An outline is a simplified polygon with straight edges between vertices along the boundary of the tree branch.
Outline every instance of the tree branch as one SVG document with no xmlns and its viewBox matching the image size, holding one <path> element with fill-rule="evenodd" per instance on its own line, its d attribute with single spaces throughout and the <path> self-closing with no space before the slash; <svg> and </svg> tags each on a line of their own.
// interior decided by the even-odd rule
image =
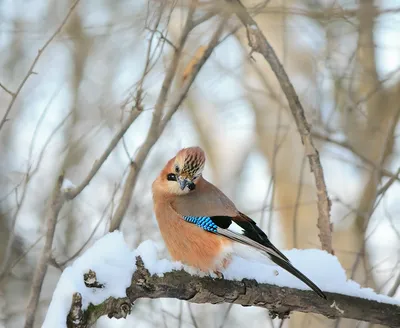
<svg viewBox="0 0 400 328">
<path fill-rule="evenodd" d="M 176 72 L 178 66 L 180 55 L 183 49 L 186 39 L 193 27 L 192 16 L 194 12 L 190 12 L 181 36 L 180 41 L 162 86 L 160 94 L 154 109 L 153 118 L 146 140 L 139 150 L 134 162 L 131 165 L 123 193 L 121 201 L 115 213 L 111 222 L 109 231 L 111 232 L 119 228 L 131 200 L 137 177 L 149 152 L 159 138 L 170 120 L 181 104 L 200 70 L 215 48 L 222 33 L 227 19 L 227 17 L 223 18 L 213 35 L 211 40 L 201 59 L 196 64 L 191 73 L 186 79 L 176 96 L 171 101 L 170 108 L 162 118 L 162 112 L 166 104 L 168 92 L 171 86 L 173 78 Z"/>
<path fill-rule="evenodd" d="M 230 4 L 235 13 L 247 30 L 247 36 L 249 44 L 253 52 L 258 52 L 266 59 L 275 75 L 285 95 L 295 121 L 309 160 L 310 169 L 314 175 L 316 184 L 318 201 L 317 203 L 319 215 L 317 225 L 320 231 L 319 236 L 322 248 L 333 255 L 332 240 L 332 227 L 330 221 L 330 214 L 331 202 L 328 196 L 323 169 L 320 161 L 319 154 L 313 142 L 310 126 L 306 119 L 304 111 L 297 94 L 275 52 L 253 18 L 249 14 L 246 9 L 239 0 L 225 0 Z"/>
<path fill-rule="evenodd" d="M 73 199 L 82 192 L 82 191 L 91 181 L 113 150 L 129 128 L 139 115 L 141 114 L 142 110 L 138 103 L 137 106 L 133 108 L 128 118 L 122 125 L 120 129 L 117 133 L 112 139 L 107 147 L 99 159 L 95 161 L 91 170 L 87 176 L 81 184 L 75 188 L 70 190 L 66 191 L 66 198 L 69 200 Z"/>
<path fill-rule="evenodd" d="M 5 91 L 11 95 L 11 100 L 7 108 L 3 117 L 0 122 L 0 130 L 8 119 L 7 118 L 21 90 L 30 76 L 35 73 L 33 71 L 40 57 L 49 45 L 60 32 L 64 26 L 80 0 L 75 0 L 69 10 L 65 17 L 54 33 L 50 37 L 46 42 L 41 49 L 39 49 L 37 54 L 30 67 L 27 73 L 19 85 L 16 91 L 12 92 L 5 88 L 2 84 L 1 86 Z"/>
<path fill-rule="evenodd" d="M 131 286 L 127 288 L 127 298 L 110 298 L 98 305 L 90 304 L 86 311 L 82 311 L 82 300 L 79 293 L 74 293 L 70 312 L 67 321 L 68 328 L 86 328 L 95 323 L 97 319 L 104 315 L 117 318 L 125 317 L 130 313 L 132 305 L 138 298 L 173 298 L 188 301 L 192 303 L 202 304 L 209 303 L 214 304 L 227 303 L 261 307 L 269 310 L 272 317 L 287 318 L 291 311 L 307 312 L 321 314 L 329 318 L 347 318 L 366 321 L 391 326 L 400 326 L 400 307 L 398 306 L 335 293 L 326 293 L 329 300 L 325 301 L 315 296 L 314 292 L 258 283 L 254 280 L 233 281 L 208 277 L 192 276 L 184 270 L 165 273 L 163 277 L 151 275 L 145 267 L 141 258 L 137 256 L 136 261 L 137 268 L 132 277 Z"/>
<path fill-rule="evenodd" d="M 64 194 L 61 188 L 63 181 L 63 175 L 60 175 L 53 191 L 50 202 L 46 218 L 46 229 L 45 244 L 43 248 L 33 277 L 30 296 L 28 301 L 25 325 L 24 328 L 29 328 L 33 327 L 36 311 L 42 287 L 43 281 L 47 271 L 47 265 L 51 257 L 53 240 L 57 221 L 57 218 L 65 200 Z"/>
<path fill-rule="evenodd" d="M 330 137 L 329 135 L 322 134 L 313 130 L 312 136 L 317 139 L 326 142 L 328 142 L 347 150 L 357 157 L 366 164 L 374 169 L 379 171 L 382 175 L 388 177 L 392 180 L 393 179 L 400 182 L 399 174 L 390 172 L 390 171 L 378 165 L 364 155 L 349 143 L 345 141 L 340 141 Z"/>
</svg>

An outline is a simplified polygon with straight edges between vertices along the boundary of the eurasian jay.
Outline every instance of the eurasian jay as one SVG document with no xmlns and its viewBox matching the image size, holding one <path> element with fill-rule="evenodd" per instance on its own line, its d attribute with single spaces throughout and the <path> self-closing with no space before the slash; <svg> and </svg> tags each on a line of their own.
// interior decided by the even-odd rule
<svg viewBox="0 0 400 328">
<path fill-rule="evenodd" d="M 202 173 L 205 163 L 205 155 L 202 149 L 198 147 L 183 148 L 169 161 L 154 182 L 152 188 L 155 213 L 162 236 L 173 259 L 206 272 L 214 272 L 220 277 L 222 276 L 220 272 L 229 265 L 233 250 L 233 243 L 240 243 L 252 247 L 266 255 L 272 261 L 305 283 L 321 297 L 326 299 L 325 294 L 310 280 L 290 263 L 289 259 L 278 250 L 270 241 L 267 236 L 256 224 L 253 220 L 238 210 L 230 199 L 215 186 L 202 177 Z"/>
</svg>

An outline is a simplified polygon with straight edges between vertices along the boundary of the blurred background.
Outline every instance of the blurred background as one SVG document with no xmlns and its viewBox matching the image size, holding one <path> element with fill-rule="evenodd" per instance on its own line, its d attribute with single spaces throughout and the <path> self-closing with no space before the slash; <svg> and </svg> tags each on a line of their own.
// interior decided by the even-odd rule
<svg viewBox="0 0 400 328">
<path fill-rule="evenodd" d="M 128 116 L 138 91 L 142 90 L 142 111 L 91 182 L 78 197 L 64 205 L 58 217 L 51 262 L 44 281 L 35 326 L 41 326 L 58 279 L 63 269 L 97 239 L 108 232 L 128 179 L 130 164 L 148 135 L 154 107 L 188 12 L 188 0 L 149 1 L 139 0 L 81 0 L 59 33 L 41 54 L 33 71 L 29 70 L 38 52 L 60 26 L 72 4 L 71 0 L 0 0 L 0 120 L 8 112 L 0 133 L 0 327 L 22 327 L 33 274 L 46 234 L 45 215 L 52 189 L 61 169 L 70 183 L 79 186 Z M 277 53 L 296 89 L 311 124 L 315 143 L 320 152 L 332 208 L 334 250 L 349 277 L 384 294 L 400 298 L 400 176 L 399 137 L 400 92 L 400 2 L 396 0 L 312 0 L 244 1 Z M 120 227 L 128 244 L 134 249 L 145 239 L 155 240 L 165 249 L 152 210 L 151 184 L 166 162 L 183 146 L 201 145 L 207 156 L 207 166 L 204 175 L 226 193 L 242 211 L 253 218 L 279 248 L 319 248 L 315 183 L 293 119 L 277 81 L 263 57 L 250 53 L 245 33 L 233 16 L 225 26 L 223 38 L 195 80 L 185 100 L 148 153 L 135 182 L 132 196 Z M 127 320 L 101 318 L 95 327 L 364 327 L 371 325 L 347 320 L 330 320 L 317 315 L 292 314 L 290 320 L 271 319 L 265 309 L 226 305 L 196 305 L 174 300 L 139 300 Z M 218 17 L 210 17 L 191 32 L 184 49 L 164 112 L 168 111 L 169 102 L 180 89 L 183 71 L 200 47 L 207 45 L 218 23 Z M 200 1 L 194 17 L 205 17 L 216 1 Z M 26 77 L 26 82 L 17 95 L 17 90 Z"/>
</svg>

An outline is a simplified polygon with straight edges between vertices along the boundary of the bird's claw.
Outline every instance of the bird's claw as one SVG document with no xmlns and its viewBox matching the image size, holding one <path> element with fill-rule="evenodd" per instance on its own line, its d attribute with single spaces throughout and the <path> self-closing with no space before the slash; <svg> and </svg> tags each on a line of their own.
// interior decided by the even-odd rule
<svg viewBox="0 0 400 328">
<path fill-rule="evenodd" d="M 224 279 L 224 275 L 220 272 L 218 271 L 214 271 L 214 272 L 217 276 L 218 279 Z"/>
</svg>

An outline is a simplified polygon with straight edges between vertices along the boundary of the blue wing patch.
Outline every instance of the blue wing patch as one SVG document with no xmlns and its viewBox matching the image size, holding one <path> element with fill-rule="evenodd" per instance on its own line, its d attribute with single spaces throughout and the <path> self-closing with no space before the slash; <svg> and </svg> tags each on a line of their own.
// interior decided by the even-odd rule
<svg viewBox="0 0 400 328">
<path fill-rule="evenodd" d="M 203 229 L 207 231 L 216 233 L 217 231 L 218 226 L 212 221 L 210 217 L 201 217 L 187 216 L 183 216 L 184 220 L 191 223 L 195 224 Z"/>
</svg>

